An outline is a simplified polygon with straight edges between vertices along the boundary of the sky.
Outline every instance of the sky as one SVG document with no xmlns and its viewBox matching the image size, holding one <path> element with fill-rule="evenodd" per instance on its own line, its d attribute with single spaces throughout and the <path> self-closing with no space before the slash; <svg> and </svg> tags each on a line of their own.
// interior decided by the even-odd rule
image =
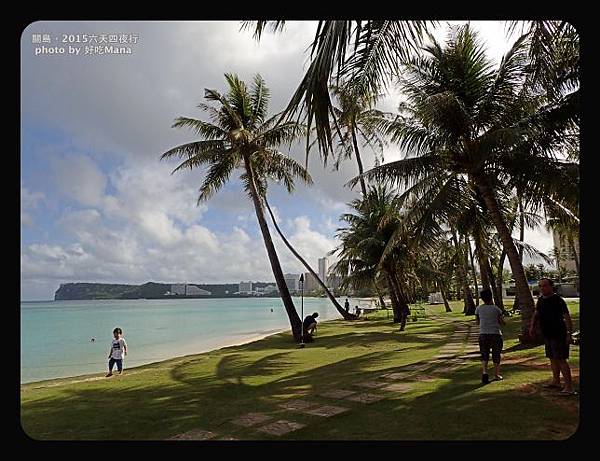
<svg viewBox="0 0 600 461">
<path fill-rule="evenodd" d="M 171 147 L 195 140 L 192 131 L 170 128 L 176 116 L 204 117 L 196 105 L 203 101 L 204 88 L 225 91 L 224 73 L 235 73 L 248 82 L 259 72 L 271 90 L 270 113 L 282 111 L 303 76 L 308 60 L 307 50 L 316 30 L 316 23 L 305 21 L 288 22 L 282 34 L 265 33 L 259 43 L 236 21 L 155 22 L 37 21 L 26 27 L 21 36 L 21 291 L 22 300 L 49 300 L 62 282 L 132 283 L 156 282 L 236 283 L 242 280 L 273 281 L 273 277 L 251 202 L 243 192 L 237 176 L 209 201 L 197 206 L 197 191 L 203 175 L 201 170 L 172 173 L 177 161 L 160 161 L 160 155 Z M 343 185 L 357 174 L 354 161 L 345 161 L 337 172 L 321 164 L 315 154 L 308 163 L 315 184 L 309 187 L 298 183 L 293 196 L 277 185 L 270 186 L 270 201 L 282 229 L 292 244 L 317 269 L 317 260 L 336 247 L 335 230 L 342 225 L 337 218 L 348 209 L 347 204 L 359 195 Z M 499 61 L 517 37 L 507 37 L 503 21 L 471 21 L 472 26 L 479 31 L 490 55 Z M 132 54 L 85 54 L 84 33 L 88 40 L 101 40 L 101 35 L 125 35 Z M 525 241 L 547 253 L 552 247 L 552 236 L 543 228 L 527 229 Z M 304 272 L 302 267 L 272 232 L 283 270 L 292 273 Z M 393 112 L 402 96 L 393 89 L 378 107 Z M 401 158 L 403 154 L 392 144 L 384 150 L 385 163 Z M 362 157 L 366 170 L 374 165 L 374 155 L 367 149 Z M 448 30 L 444 20 L 433 34 L 443 40 Z M 298 146 L 289 153 L 302 162 L 305 152 Z M 54 47 L 65 47 L 65 54 L 53 53 Z M 36 43 L 47 34 L 51 43 Z M 80 48 L 79 55 L 68 52 Z"/>
</svg>

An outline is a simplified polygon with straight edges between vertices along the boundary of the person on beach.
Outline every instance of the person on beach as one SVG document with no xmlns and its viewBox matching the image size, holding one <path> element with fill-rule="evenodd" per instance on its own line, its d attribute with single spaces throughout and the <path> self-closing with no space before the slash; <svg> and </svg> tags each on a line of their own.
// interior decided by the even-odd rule
<svg viewBox="0 0 600 461">
<path fill-rule="evenodd" d="M 554 292 L 554 282 L 546 277 L 538 281 L 540 293 L 531 321 L 529 334 L 534 336 L 536 324 L 539 321 L 544 340 L 546 357 L 550 359 L 553 378 L 551 382 L 542 387 L 561 389 L 560 395 L 575 395 L 573 388 L 570 367 L 567 361 L 569 357 L 569 348 L 571 341 L 571 335 L 573 327 L 569 312 L 565 300 Z M 560 383 L 560 376 L 561 372 L 564 380 L 564 388 Z"/>
<path fill-rule="evenodd" d="M 479 346 L 481 355 L 482 369 L 482 384 L 489 384 L 489 377 L 487 372 L 490 350 L 492 351 L 492 358 L 494 365 L 495 380 L 502 380 L 503 378 L 500 374 L 500 369 L 501 353 L 503 346 L 503 340 L 500 326 L 505 324 L 503 319 L 502 310 L 493 304 L 493 299 L 491 289 L 485 289 L 480 292 L 480 297 L 484 303 L 476 307 L 475 314 L 476 321 L 480 328 L 479 339 Z"/>
<path fill-rule="evenodd" d="M 319 315 L 316 311 L 312 314 L 306 316 L 303 322 L 303 334 L 304 340 L 313 341 L 313 336 L 312 336 L 315 331 L 317 327 L 317 323 L 316 319 Z"/>
<path fill-rule="evenodd" d="M 350 304 L 348 299 L 346 298 L 345 302 L 344 307 L 347 313 L 349 312 L 349 310 Z"/>
<path fill-rule="evenodd" d="M 127 354 L 127 344 L 125 340 L 122 336 L 122 328 L 116 327 L 113 331 L 113 335 L 114 337 L 111 343 L 111 348 L 110 348 L 108 357 L 109 359 L 108 368 L 109 370 L 106 376 L 107 377 L 113 376 L 112 369 L 116 363 L 119 374 L 122 374 L 123 366 L 123 356 Z"/>
</svg>

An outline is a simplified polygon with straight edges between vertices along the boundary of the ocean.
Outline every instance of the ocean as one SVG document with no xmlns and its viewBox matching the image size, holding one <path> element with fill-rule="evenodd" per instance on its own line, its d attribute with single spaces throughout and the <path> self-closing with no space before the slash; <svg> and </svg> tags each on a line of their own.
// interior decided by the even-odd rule
<svg viewBox="0 0 600 461">
<path fill-rule="evenodd" d="M 122 328 L 129 350 L 124 362 L 125 369 L 179 356 L 204 352 L 262 337 L 284 330 L 290 331 L 289 322 L 280 298 L 254 298 L 232 299 L 223 299 L 47 301 L 31 302 L 21 302 L 21 383 L 104 372 L 107 367 L 107 360 L 113 329 L 118 326 Z M 315 311 L 319 313 L 319 321 L 342 318 L 328 298 L 304 298 L 304 316 Z M 301 300 L 298 296 L 294 300 L 299 316 L 301 312 Z"/>
</svg>

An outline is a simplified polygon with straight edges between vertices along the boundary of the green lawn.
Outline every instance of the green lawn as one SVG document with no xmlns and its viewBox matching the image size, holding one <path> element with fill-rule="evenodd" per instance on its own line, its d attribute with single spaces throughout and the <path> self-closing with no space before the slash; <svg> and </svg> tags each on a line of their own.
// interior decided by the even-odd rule
<svg viewBox="0 0 600 461">
<path fill-rule="evenodd" d="M 462 316 L 459 301 L 451 304 L 456 312 L 445 314 L 443 306 L 427 306 L 428 318 L 409 323 L 401 334 L 384 312 L 369 315 L 368 319 L 356 322 L 333 321 L 320 324 L 315 342 L 300 350 L 292 343 L 289 334 L 280 334 L 252 343 L 129 369 L 121 376 L 105 379 L 102 374 L 21 385 L 21 422 L 26 433 L 36 439 L 163 439 L 194 429 L 202 429 L 238 439 L 368 439 L 372 440 L 533 439 L 563 439 L 575 432 L 578 424 L 578 397 L 557 397 L 540 389 L 539 385 L 550 377 L 543 346 L 527 349 L 518 346 L 519 317 L 510 318 L 504 329 L 506 365 L 502 369 L 505 380 L 481 386 L 478 360 L 468 359 L 455 371 L 435 375 L 429 370 L 397 382 L 410 384 L 410 389 L 404 392 L 376 389 L 362 389 L 387 398 L 370 404 L 322 397 L 321 393 L 337 389 L 360 390 L 356 383 L 368 381 L 386 381 L 381 374 L 401 371 L 409 364 L 431 362 L 457 326 L 465 322 L 474 323 L 473 317 Z M 236 425 L 230 420 L 251 412 L 305 424 L 303 428 L 280 437 L 256 431 L 261 425 L 246 427 Z M 315 403 L 345 407 L 350 410 L 329 418 L 280 409 L 277 404 L 297 398 Z M 570 362 L 575 376 L 579 375 L 579 346 L 572 346 Z M 569 303 L 571 314 L 578 330 L 579 303 Z M 424 375 L 434 376 L 434 380 L 423 380 Z M 422 336 L 438 332 L 439 337 Z M 511 363 L 528 357 L 530 361 Z"/>
</svg>

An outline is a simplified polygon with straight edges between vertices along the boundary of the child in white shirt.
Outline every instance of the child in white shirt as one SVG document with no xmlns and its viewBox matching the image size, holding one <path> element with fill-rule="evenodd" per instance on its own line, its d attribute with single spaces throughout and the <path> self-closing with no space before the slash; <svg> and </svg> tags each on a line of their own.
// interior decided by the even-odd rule
<svg viewBox="0 0 600 461">
<path fill-rule="evenodd" d="M 125 340 L 122 336 L 122 332 L 121 328 L 116 327 L 113 332 L 114 337 L 111 343 L 111 347 L 109 353 L 109 361 L 108 365 L 109 371 L 106 377 L 112 376 L 112 368 L 116 363 L 119 374 L 123 373 L 122 372 L 123 366 L 123 355 L 127 355 L 127 344 Z"/>
</svg>

